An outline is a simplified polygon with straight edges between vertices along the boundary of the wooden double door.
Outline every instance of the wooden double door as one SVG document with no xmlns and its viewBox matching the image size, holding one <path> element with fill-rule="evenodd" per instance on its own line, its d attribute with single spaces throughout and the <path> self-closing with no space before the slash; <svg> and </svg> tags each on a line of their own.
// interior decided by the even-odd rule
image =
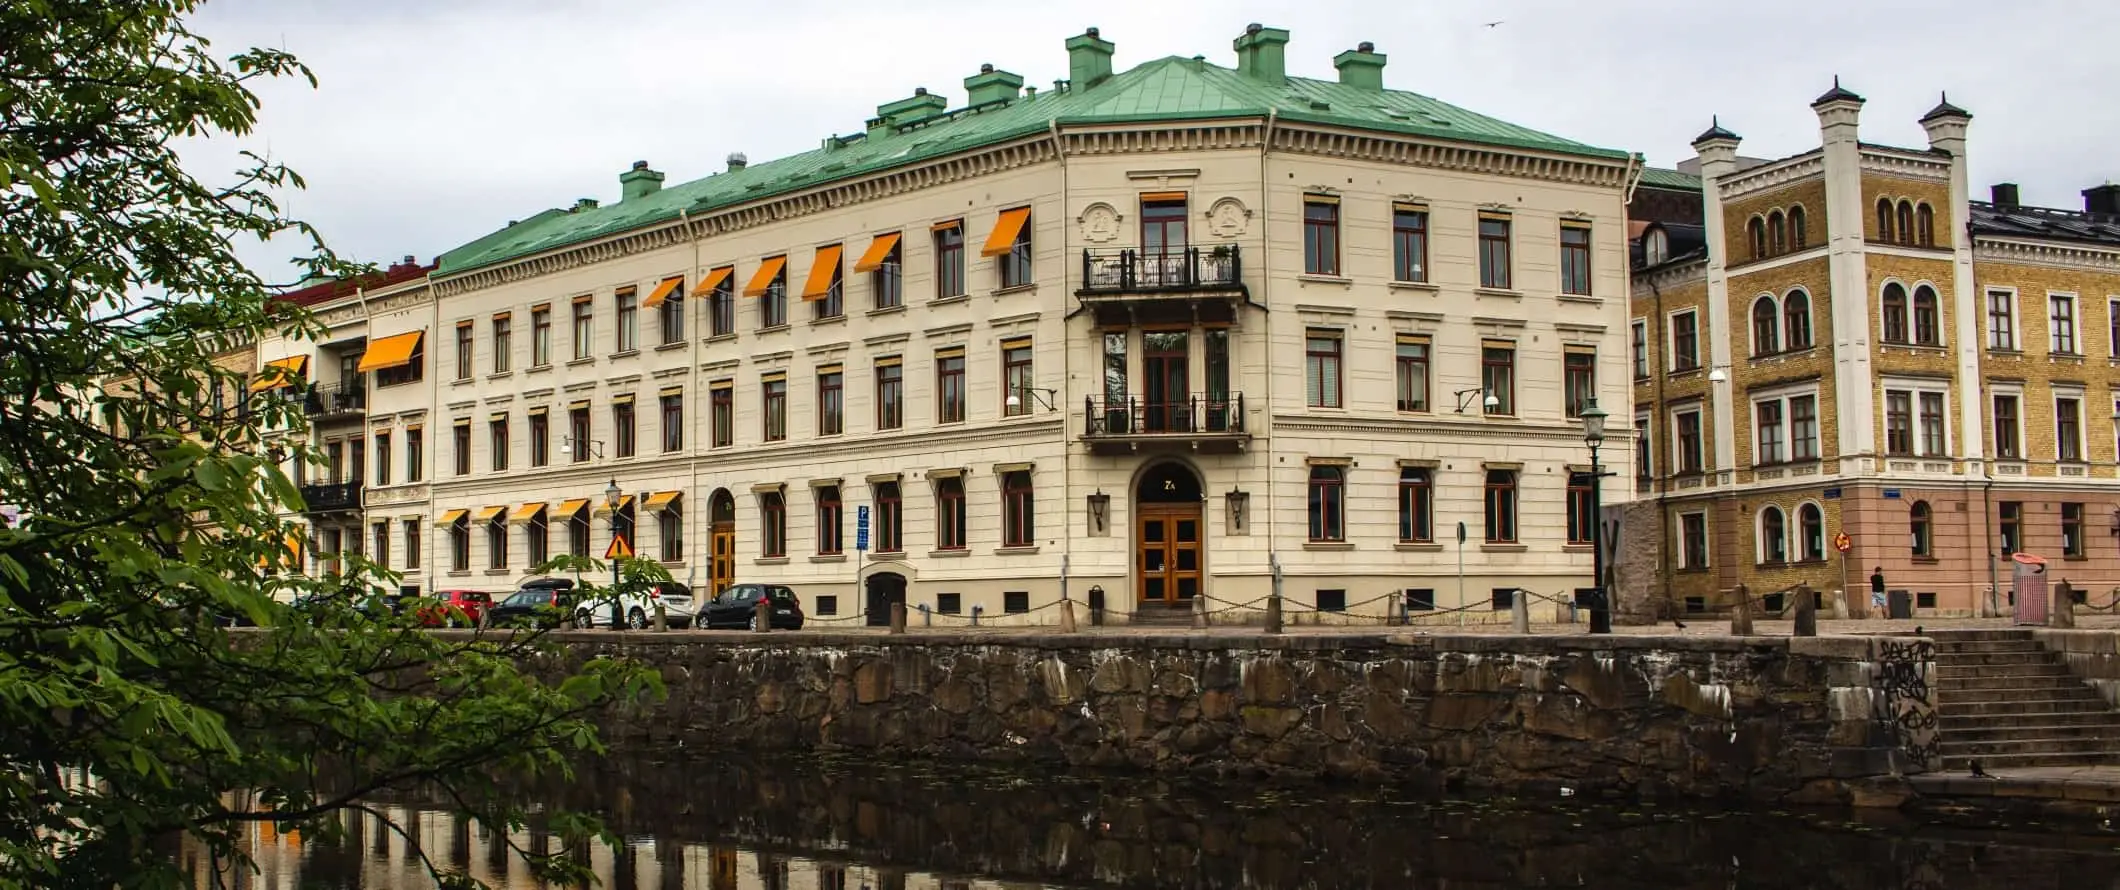
<svg viewBox="0 0 2120 890">
<path fill-rule="evenodd" d="M 1201 593 L 1203 545 L 1203 509 L 1201 503 L 1137 503 L 1135 524 L 1137 600 L 1142 603 L 1179 604 L 1189 603 Z"/>
<path fill-rule="evenodd" d="M 735 554 L 736 542 L 735 525 L 733 521 L 717 521 L 711 526 L 710 541 L 711 547 L 709 567 L 710 593 L 717 595 L 732 585 L 735 579 Z"/>
</svg>

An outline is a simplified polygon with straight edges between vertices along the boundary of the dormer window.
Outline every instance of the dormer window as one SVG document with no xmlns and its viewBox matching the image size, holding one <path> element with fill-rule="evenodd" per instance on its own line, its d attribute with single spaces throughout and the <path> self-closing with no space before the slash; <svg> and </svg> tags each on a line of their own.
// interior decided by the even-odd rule
<svg viewBox="0 0 2120 890">
<path fill-rule="evenodd" d="M 1652 228 L 1644 235 L 1644 261 L 1646 266 L 1658 266 L 1667 260 L 1669 256 L 1669 248 L 1668 237 L 1664 230 L 1657 228 Z"/>
</svg>

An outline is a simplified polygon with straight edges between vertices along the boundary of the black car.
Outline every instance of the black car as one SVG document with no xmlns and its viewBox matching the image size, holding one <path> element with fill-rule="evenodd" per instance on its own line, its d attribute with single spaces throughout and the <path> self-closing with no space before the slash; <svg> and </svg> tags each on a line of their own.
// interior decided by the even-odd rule
<svg viewBox="0 0 2120 890">
<path fill-rule="evenodd" d="M 574 606 L 571 581 L 556 578 L 556 582 L 541 580 L 527 584 L 487 611 L 487 623 L 494 627 L 527 626 L 550 628 L 558 626 L 561 616 Z"/>
<path fill-rule="evenodd" d="M 796 594 L 787 585 L 735 584 L 705 603 L 696 615 L 695 626 L 708 629 L 723 628 L 758 630 L 756 623 L 757 604 L 763 599 L 771 600 L 771 628 L 775 630 L 801 630 L 804 623 L 804 615 Z"/>
</svg>

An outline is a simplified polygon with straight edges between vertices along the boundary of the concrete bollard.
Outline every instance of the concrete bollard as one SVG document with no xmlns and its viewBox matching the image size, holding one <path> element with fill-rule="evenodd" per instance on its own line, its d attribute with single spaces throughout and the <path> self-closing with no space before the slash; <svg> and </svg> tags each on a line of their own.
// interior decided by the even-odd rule
<svg viewBox="0 0 2120 890">
<path fill-rule="evenodd" d="M 1077 632 L 1077 627 L 1072 600 L 1063 600 L 1060 606 L 1059 633 L 1071 634 Z"/>
<path fill-rule="evenodd" d="M 2051 600 L 2048 611 L 2048 626 L 2054 628 L 2075 628 L 2074 612 L 2076 591 L 2072 584 L 2064 580 L 2052 586 Z"/>
<path fill-rule="evenodd" d="M 1734 636 L 1749 636 L 1754 634 L 1752 606 L 1748 588 L 1740 583 L 1735 590 L 1736 599 L 1732 610 L 1730 634 Z"/>
<path fill-rule="evenodd" d="M 667 612 L 665 604 L 658 600 L 654 605 L 653 631 L 668 632 Z"/>
<path fill-rule="evenodd" d="M 1192 627 L 1196 629 L 1205 629 L 1208 625 L 1207 601 L 1205 596 L 1195 596 L 1192 601 Z"/>
<path fill-rule="evenodd" d="M 893 634 L 902 634 L 906 632 L 906 608 L 904 602 L 893 602 L 890 607 L 890 618 L 888 633 Z"/>
<path fill-rule="evenodd" d="M 1530 631 L 1528 592 L 1521 588 L 1512 592 L 1511 601 L 1512 623 L 1512 629 L 1515 634 L 1528 635 Z"/>
<path fill-rule="evenodd" d="M 1816 594 L 1807 586 L 1799 586 L 1794 593 L 1796 599 L 1793 635 L 1800 637 L 1817 637 L 1817 607 Z"/>
<path fill-rule="evenodd" d="M 1276 594 L 1269 597 L 1266 604 L 1264 632 L 1268 634 L 1281 634 L 1283 630 L 1282 601 L 1280 596 Z"/>
<path fill-rule="evenodd" d="M 771 599 L 761 599 L 756 604 L 754 614 L 754 622 L 757 632 L 771 632 Z"/>
</svg>

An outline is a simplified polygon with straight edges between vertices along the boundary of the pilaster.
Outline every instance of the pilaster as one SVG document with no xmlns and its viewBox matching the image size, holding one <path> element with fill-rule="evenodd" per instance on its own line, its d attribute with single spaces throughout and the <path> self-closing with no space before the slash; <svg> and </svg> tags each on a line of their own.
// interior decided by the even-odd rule
<svg viewBox="0 0 2120 890">
<path fill-rule="evenodd" d="M 1834 88 L 1812 104 L 1820 122 L 1827 210 L 1828 266 L 1832 303 L 1835 392 L 1838 419 L 1838 452 L 1844 459 L 1876 453 L 1876 399 L 1872 368 L 1870 308 L 1874 301 L 1868 287 L 1865 259 L 1864 219 L 1858 122 L 1863 98 L 1840 87 L 1836 78 Z"/>
</svg>

